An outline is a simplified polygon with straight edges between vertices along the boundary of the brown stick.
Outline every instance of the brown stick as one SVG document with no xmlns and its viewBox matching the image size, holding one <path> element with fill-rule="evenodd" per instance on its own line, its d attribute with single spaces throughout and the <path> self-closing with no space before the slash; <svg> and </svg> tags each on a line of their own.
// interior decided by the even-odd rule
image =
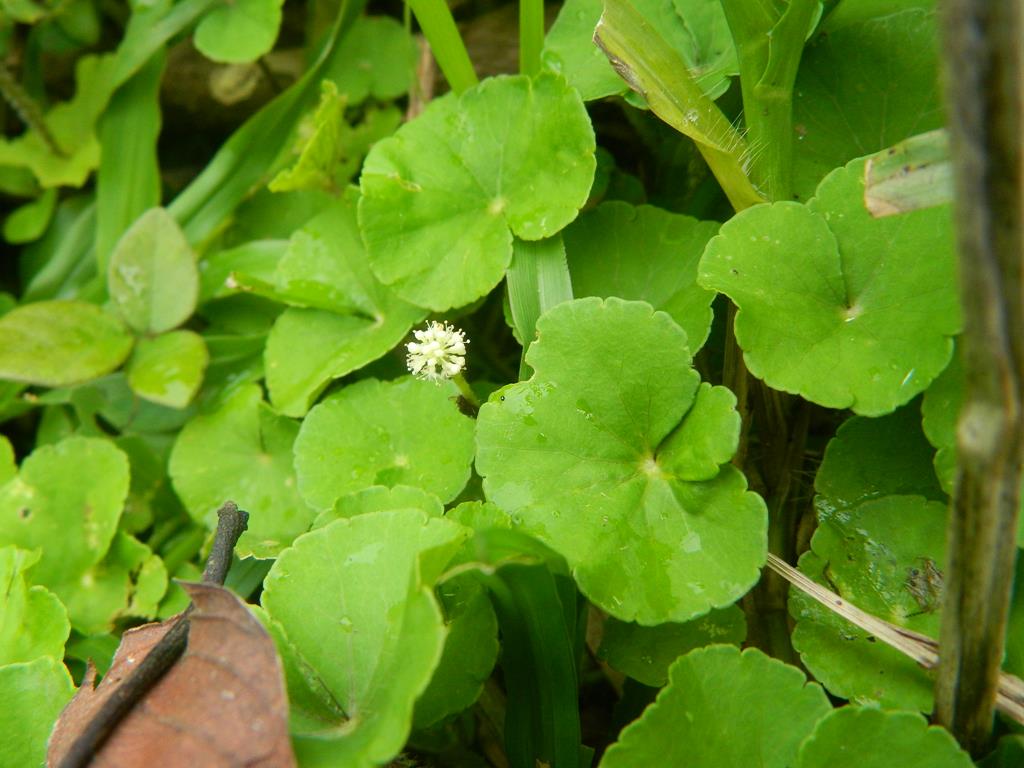
<svg viewBox="0 0 1024 768">
<path fill-rule="evenodd" d="M 983 0 L 947 0 L 944 17 L 944 44 L 960 265 L 960 275 L 965 327 L 960 343 L 967 370 L 965 401 L 958 424 L 959 469 L 949 528 L 949 547 L 936 694 L 936 717 L 974 755 L 983 752 L 991 736 L 1013 576 L 1024 447 L 1022 408 L 1024 394 L 1024 302 L 1021 212 L 1021 54 L 1022 24 L 1020 3 Z"/>
<path fill-rule="evenodd" d="M 89 765 L 96 753 L 130 711 L 176 662 L 186 648 L 193 606 L 189 605 L 169 630 L 111 695 L 77 738 L 60 764 L 60 768 L 83 768 Z M 218 525 L 212 547 L 203 576 L 203 582 L 222 585 L 229 569 L 235 544 L 247 526 L 248 514 L 229 501 L 218 510 Z"/>
</svg>

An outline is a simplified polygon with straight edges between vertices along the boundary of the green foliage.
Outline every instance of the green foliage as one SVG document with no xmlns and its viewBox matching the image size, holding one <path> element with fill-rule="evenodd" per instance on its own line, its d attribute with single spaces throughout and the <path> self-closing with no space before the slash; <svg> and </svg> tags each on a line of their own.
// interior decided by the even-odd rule
<svg viewBox="0 0 1024 768">
<path fill-rule="evenodd" d="M 219 507 L 230 498 L 251 515 L 226 584 L 248 600 L 278 647 L 288 691 L 290 732 L 299 767 L 407 764 L 572 768 L 658 765 L 947 768 L 972 764 L 948 734 L 921 719 L 933 709 L 933 676 L 798 591 L 761 579 L 767 551 L 794 557 L 805 574 L 876 617 L 936 638 L 946 582 L 946 512 L 956 473 L 958 416 L 971 373 L 953 350 L 961 322 L 949 199 L 944 162 L 935 14 L 930 1 L 567 0 L 546 37 L 543 2 L 523 0 L 518 27 L 487 4 L 427 0 L 410 0 L 407 15 L 369 16 L 357 2 L 10 0 L 2 3 L 0 88 L 10 108 L 0 154 L 7 259 L 0 267 L 0 695 L 0 766 L 41 765 L 51 726 L 89 658 L 104 673 L 126 627 L 185 610 L 189 598 L 170 578 L 200 579 Z M 1004 671 L 1024 674 L 1024 590 L 1017 588 L 1009 614 Z M 228 64 L 256 85 L 246 100 L 222 105 L 204 78 Z M 445 361 L 450 380 L 422 381 L 408 374 L 408 359 Z M 980 766 L 1017 765 L 1021 739 L 1010 735 Z M 518 46 L 521 71 L 513 75 L 500 59 Z"/>
<path fill-rule="evenodd" d="M 745 211 L 726 223 L 709 245 L 701 264 L 700 284 L 726 293 L 739 306 L 735 332 L 750 372 L 772 386 L 832 408 L 849 408 L 872 417 L 890 412 L 925 389 L 950 361 L 953 335 L 961 328 L 948 209 L 928 209 L 890 218 L 873 219 L 863 207 L 862 159 L 832 172 L 819 186 L 816 195 L 807 205 L 785 201 Z"/>
<path fill-rule="evenodd" d="M 808 682 L 799 671 L 752 649 L 742 652 L 729 646 L 713 646 L 696 650 L 678 659 L 669 670 L 669 683 L 641 718 L 622 731 L 619 741 L 610 748 L 601 763 L 601 768 L 662 764 L 685 764 L 693 766 L 754 765 L 776 768 L 792 765 L 800 744 L 831 706 L 820 686 Z"/>
</svg>

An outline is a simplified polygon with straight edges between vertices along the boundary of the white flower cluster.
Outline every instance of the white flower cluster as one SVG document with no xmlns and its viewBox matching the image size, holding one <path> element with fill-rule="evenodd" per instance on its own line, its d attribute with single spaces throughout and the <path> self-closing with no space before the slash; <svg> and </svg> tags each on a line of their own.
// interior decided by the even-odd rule
<svg viewBox="0 0 1024 768">
<path fill-rule="evenodd" d="M 455 376 L 464 369 L 467 340 L 463 332 L 446 323 L 430 322 L 424 330 L 413 331 L 416 340 L 407 344 L 407 364 L 409 371 L 419 378 L 437 383 Z"/>
</svg>

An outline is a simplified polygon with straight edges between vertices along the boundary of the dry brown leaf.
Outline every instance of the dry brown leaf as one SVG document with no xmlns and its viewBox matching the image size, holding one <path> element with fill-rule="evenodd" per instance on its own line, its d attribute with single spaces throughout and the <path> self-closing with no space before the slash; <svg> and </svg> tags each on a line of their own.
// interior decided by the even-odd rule
<svg viewBox="0 0 1024 768">
<path fill-rule="evenodd" d="M 91 766 L 110 768 L 288 768 L 296 766 L 288 733 L 288 709 L 282 668 L 271 638 L 239 599 L 228 590 L 211 584 L 183 583 L 195 605 L 186 653 L 128 714 L 95 757 Z M 47 766 L 57 766 L 81 731 L 117 687 L 174 623 L 177 616 L 162 623 L 145 625 L 126 632 L 108 673 L 94 689 L 95 671 L 91 667 L 82 686 L 62 713 L 49 743 Z"/>
</svg>

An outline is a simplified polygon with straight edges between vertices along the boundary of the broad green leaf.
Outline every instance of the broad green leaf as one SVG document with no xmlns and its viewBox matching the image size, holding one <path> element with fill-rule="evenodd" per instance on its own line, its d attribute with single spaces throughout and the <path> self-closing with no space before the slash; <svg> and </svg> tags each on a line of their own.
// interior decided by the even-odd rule
<svg viewBox="0 0 1024 768">
<path fill-rule="evenodd" d="M 671 623 L 646 627 L 609 618 L 605 622 L 597 655 L 615 669 L 648 686 L 661 687 L 668 683 L 670 666 L 679 657 L 697 648 L 714 644 L 740 645 L 746 636 L 746 622 L 742 610 L 734 605 L 726 608 L 712 611 L 704 616 L 685 623 Z"/>
<path fill-rule="evenodd" d="M 380 101 L 388 101 L 400 97 L 408 91 L 414 75 L 418 53 L 417 45 L 407 29 L 399 22 L 389 17 L 369 16 L 357 19 L 351 30 L 341 42 L 335 65 L 325 71 L 324 76 L 332 80 L 349 105 L 358 105 L 370 95 Z"/>
<path fill-rule="evenodd" d="M 311 506 L 322 510 L 330 508 L 344 495 L 376 485 L 409 485 L 418 487 L 448 502 L 456 496 L 468 480 L 473 453 L 473 421 L 460 413 L 453 401 L 457 391 L 453 384 L 439 385 L 408 377 L 389 382 L 367 379 L 346 387 L 314 407 L 303 422 L 295 446 L 295 466 L 302 495 Z"/>
<path fill-rule="evenodd" d="M 942 126 L 943 120 L 939 86 L 935 15 L 933 10 L 911 9 L 839 26 L 815 37 L 804 51 L 794 90 L 793 125 L 795 134 L 794 185 L 798 199 L 807 200 L 825 175 L 854 158 L 882 150 L 911 136 Z"/>
<path fill-rule="evenodd" d="M 302 296 L 309 308 L 290 308 L 278 317 L 268 338 L 265 354 L 267 382 L 271 400 L 277 409 L 288 415 L 302 416 L 330 382 L 364 366 L 391 350 L 426 313 L 398 298 L 370 273 L 352 205 L 338 203 L 316 217 L 294 235 L 287 251 L 279 263 L 274 279 L 280 290 L 293 296 Z"/>
<path fill-rule="evenodd" d="M 76 95 L 70 100 L 56 105 L 45 114 L 45 123 L 62 153 L 57 155 L 36 131 L 27 131 L 16 139 L 0 139 L 0 166 L 29 169 L 43 187 L 69 186 L 80 187 L 99 163 L 100 147 L 95 131 L 95 124 L 116 86 L 112 78 L 116 64 L 115 55 L 82 55 L 75 64 Z"/>
<path fill-rule="evenodd" d="M 329 729 L 298 738 L 295 745 L 303 765 L 371 766 L 386 762 L 401 750 L 409 731 L 414 701 L 424 691 L 441 658 L 445 635 L 444 621 L 430 585 L 470 532 L 462 526 L 413 511 L 371 513 L 337 521 L 302 536 L 278 558 L 266 579 L 261 602 L 272 619 L 279 623 L 295 651 L 347 718 Z M 323 620 L 308 621 L 312 614 Z"/>
<path fill-rule="evenodd" d="M 1024 763 L 1024 735 L 1008 734 L 1001 738 L 995 750 L 984 759 L 976 764 L 981 768 L 1014 768 Z"/>
<path fill-rule="evenodd" d="M 479 696 L 494 667 L 499 651 L 497 619 L 488 593 L 473 576 L 468 574 L 446 581 L 435 590 L 444 612 L 447 632 L 443 654 L 429 685 L 417 700 L 414 712 L 413 723 L 415 729 L 427 728 L 471 706 Z"/>
<path fill-rule="evenodd" d="M 265 283 L 273 282 L 276 267 L 290 246 L 291 241 L 284 239 L 255 239 L 236 246 L 205 255 L 199 262 L 200 284 L 198 302 L 203 305 L 210 300 L 230 295 L 244 288 L 253 278 Z M 242 280 L 238 279 L 239 274 L 246 276 Z"/>
<path fill-rule="evenodd" d="M 501 528 L 510 529 L 514 526 L 511 517 L 499 507 L 491 502 L 483 501 L 467 501 L 459 504 L 446 512 L 444 516 L 478 532 L 491 528 Z"/>
<path fill-rule="evenodd" d="M 944 501 L 945 497 L 932 468 L 932 449 L 925 439 L 920 426 L 920 413 L 916 404 L 909 404 L 884 417 L 872 419 L 856 416 L 844 422 L 828 445 L 814 481 L 815 490 L 821 497 L 820 502 L 833 507 L 855 506 L 862 501 L 889 495 L 920 495 L 932 500 Z"/>
<path fill-rule="evenodd" d="M 26 304 L 14 309 L 0 317 L 0 337 L 4 340 L 0 347 L 0 378 L 43 386 L 55 387 L 75 384 L 99 377 L 117 368 L 126 359 L 132 348 L 132 339 L 120 321 L 93 304 L 72 300 L 57 300 Z"/>
<path fill-rule="evenodd" d="M 863 159 L 830 173 L 807 206 L 788 201 L 752 208 L 731 219 L 709 243 L 700 266 L 699 283 L 727 294 L 739 308 L 734 330 L 750 372 L 774 388 L 799 394 L 810 401 L 832 408 L 851 408 L 858 414 L 873 416 L 890 412 L 924 390 L 948 363 L 952 350 L 952 336 L 960 329 L 960 312 L 949 211 L 942 207 L 874 220 L 863 207 Z"/>
<path fill-rule="evenodd" d="M 25 573 L 39 559 L 40 551 L 30 552 L 11 546 L 2 546 L 0 550 L 0 604 L 0 666 L 14 663 L 31 661 L 44 655 L 59 659 L 63 657 L 65 644 L 71 631 L 65 607 L 53 593 L 41 586 L 28 586 Z"/>
<path fill-rule="evenodd" d="M 436 311 L 463 305 L 489 292 L 500 281 L 512 257 L 512 235 L 531 241 L 551 236 L 570 222 L 587 199 L 595 167 L 595 138 L 580 97 L 559 77 L 544 73 L 534 80 L 521 76 L 492 77 L 462 94 L 434 100 L 417 119 L 405 125 L 392 137 L 376 144 L 367 157 L 361 178 L 360 223 L 374 274 L 407 301 Z"/>
<path fill-rule="evenodd" d="M 196 304 L 199 282 L 195 256 L 180 227 L 164 208 L 154 208 L 141 215 L 119 240 L 110 257 L 108 273 L 108 288 L 114 303 L 128 324 L 139 333 L 161 333 L 175 328 L 191 316 Z"/>
<path fill-rule="evenodd" d="M 213 61 L 225 63 L 238 63 L 254 61 L 272 49 L 281 24 L 283 0 L 233 0 L 232 2 L 220 4 L 201 19 L 195 30 L 193 38 L 195 47 L 204 55 Z"/>
<path fill-rule="evenodd" d="M 581 215 L 563 234 L 575 297 L 616 295 L 621 298 L 646 301 L 656 308 L 665 311 L 684 329 L 692 352 L 703 346 L 711 325 L 713 293 L 696 284 L 698 263 L 707 243 L 718 231 L 718 222 L 704 222 L 649 206 L 636 207 L 622 202 L 607 202 Z"/>
<path fill-rule="evenodd" d="M 44 233 L 52 218 L 55 211 L 57 200 L 56 189 L 51 188 L 43 191 L 37 198 L 13 210 L 6 218 L 3 225 L 3 235 L 5 240 L 12 244 L 24 244 L 38 239 Z"/>
<path fill-rule="evenodd" d="M 441 517 L 444 513 L 444 506 L 436 496 L 415 486 L 397 485 L 393 487 L 374 485 L 339 498 L 332 508 L 319 514 L 314 521 L 312 528 L 321 527 L 336 519 L 349 518 L 370 512 L 413 509 L 420 511 L 431 517 Z"/>
<path fill-rule="evenodd" d="M 69 437 L 59 443 L 38 448 L 24 460 L 18 475 L 0 487 L 0 546 L 12 544 L 24 549 L 42 549 L 41 559 L 30 572 L 31 582 L 51 588 L 60 598 L 71 590 L 88 570 L 103 559 L 113 539 L 129 487 L 129 467 L 127 457 L 106 439 Z"/>
<path fill-rule="evenodd" d="M 477 470 L 483 477 L 486 496 L 508 512 L 524 532 L 534 535 L 567 559 L 581 591 L 614 617 L 647 625 L 687 620 L 732 603 L 756 581 L 765 557 L 766 512 L 761 498 L 747 491 L 744 477 L 728 465 L 702 482 L 689 482 L 672 468 L 682 446 L 672 444 L 671 433 L 692 418 L 705 420 L 703 398 L 697 398 L 699 378 L 691 366 L 684 332 L 666 315 L 641 302 L 590 298 L 560 304 L 538 320 L 539 337 L 526 356 L 535 373 L 530 380 L 499 389 L 481 409 L 477 423 Z M 708 438 L 709 456 L 689 456 L 684 464 L 718 461 L 735 451 L 736 432 L 728 419 L 722 431 Z"/>
<path fill-rule="evenodd" d="M 729 461 L 736 451 L 741 429 L 741 419 L 736 410 L 736 396 L 727 388 L 702 382 L 695 395 L 694 404 L 684 421 L 663 443 L 660 450 L 666 469 L 682 481 L 703 481 L 713 479 L 718 473 L 720 466 Z"/>
<path fill-rule="evenodd" d="M 67 608 L 73 627 L 82 634 L 98 634 L 112 631 L 116 620 L 131 618 L 155 618 L 158 605 L 168 587 L 168 575 L 163 563 L 146 545 L 119 531 L 115 536 L 104 559 L 84 573 L 79 579 L 61 586 L 59 593 Z"/>
<path fill-rule="evenodd" d="M 217 410 L 196 416 L 180 431 L 171 454 L 169 470 L 175 490 L 194 519 L 214 529 L 216 523 L 216 511 L 227 500 L 233 500 L 250 515 L 247 529 L 236 547 L 237 556 L 274 557 L 309 527 L 314 514 L 298 493 L 292 462 L 292 449 L 299 427 L 293 420 L 276 415 L 262 401 L 260 387 L 248 383 L 226 396 Z"/>
<path fill-rule="evenodd" d="M 203 373 L 209 360 L 209 354 L 202 337 L 192 331 L 180 330 L 149 338 L 140 339 L 127 371 L 128 382 L 134 392 L 147 400 L 173 408 L 184 408 L 191 401 L 202 382 Z"/>
<path fill-rule="evenodd" d="M 4 738 L 0 740 L 0 766 L 7 768 L 22 768 L 45 765 L 47 740 L 59 714 L 74 692 L 72 680 L 62 662 L 51 657 L 41 657 L 31 662 L 14 664 L 0 667 L 0 701 L 5 701 Z"/>
<path fill-rule="evenodd" d="M 808 683 L 800 671 L 751 648 L 742 653 L 736 647 L 714 646 L 693 651 L 675 662 L 669 670 L 669 682 L 643 716 L 623 730 L 617 743 L 608 748 L 599 768 L 631 768 L 635 766 L 685 765 L 689 768 L 718 768 L 722 766 L 758 766 L 762 768 L 787 768 L 792 765 L 802 740 L 813 731 L 816 722 L 831 709 L 827 698 L 818 684 Z"/>
<path fill-rule="evenodd" d="M 949 731 L 937 726 L 929 726 L 926 720 L 917 713 L 884 711 L 873 708 L 846 706 L 829 713 L 819 721 L 810 737 L 801 745 L 797 768 L 915 768 L 970 768 L 973 764 L 968 754 L 962 751 Z"/>
<path fill-rule="evenodd" d="M 642 0 L 635 5 L 646 19 L 658 29 L 686 63 L 691 75 L 710 98 L 718 98 L 728 88 L 730 76 L 738 74 L 735 47 L 719 0 Z M 593 42 L 593 36 L 603 8 L 602 0 L 569 0 L 563 6 L 545 41 L 542 61 L 545 67 L 564 76 L 586 101 L 627 92 L 628 86 L 616 73 L 607 58 Z"/>
<path fill-rule="evenodd" d="M 888 496 L 837 510 L 819 507 L 819 525 L 811 541 L 811 551 L 800 557 L 800 570 L 859 608 L 886 621 L 932 637 L 937 637 L 945 555 L 946 505 L 917 496 Z M 863 704 L 879 704 L 885 707 L 931 711 L 934 685 L 928 674 L 908 658 L 798 592 L 791 592 L 790 611 L 798 620 L 791 639 L 807 669 L 833 694 Z"/>
</svg>

